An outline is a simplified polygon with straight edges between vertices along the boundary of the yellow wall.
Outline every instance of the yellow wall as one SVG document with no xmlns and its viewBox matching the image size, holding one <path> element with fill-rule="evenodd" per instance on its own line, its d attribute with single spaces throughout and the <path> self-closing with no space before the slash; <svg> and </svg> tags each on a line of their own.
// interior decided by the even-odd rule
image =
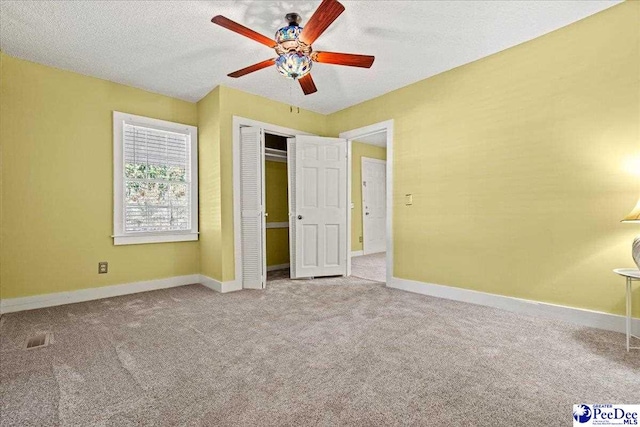
<svg viewBox="0 0 640 427">
<path fill-rule="evenodd" d="M 640 1 L 622 4 L 537 39 L 328 116 L 328 131 L 331 134 L 394 118 L 394 276 L 404 278 L 620 314 L 624 311 L 623 280 L 611 273 L 612 268 L 634 266 L 630 256 L 630 244 L 639 227 L 618 222 L 634 205 L 638 197 L 638 177 L 625 172 L 623 164 L 640 153 Z M 413 193 L 413 206 L 404 206 L 402 195 Z M 640 315 L 640 296 L 636 292 L 635 316 Z"/>
<path fill-rule="evenodd" d="M 266 212 L 268 212 L 267 222 L 284 222 L 288 221 L 288 182 L 287 163 L 271 161 L 265 161 L 265 182 L 266 204 Z"/>
<path fill-rule="evenodd" d="M 1 298 L 10 298 L 199 273 L 199 242 L 113 246 L 113 163 L 112 114 L 114 110 L 192 125 L 198 125 L 196 105 L 182 101 L 102 80 L 44 66 L 0 54 L 1 76 L 0 133 L 2 162 L 1 255 Z M 98 261 L 109 261 L 109 274 L 97 275 Z"/>
<path fill-rule="evenodd" d="M 222 276 L 221 216 L 220 201 L 221 184 L 220 177 L 220 89 L 219 86 L 197 103 L 199 131 L 199 224 L 200 258 L 199 258 L 201 273 L 209 277 L 218 278 Z"/>
<path fill-rule="evenodd" d="M 288 228 L 268 228 L 266 231 L 266 261 L 268 266 L 287 264 L 290 262 L 289 249 L 289 235 Z"/>
<path fill-rule="evenodd" d="M 2 194 L 2 241 L 0 245 L 2 299 L 72 290 L 198 273 L 223 281 L 234 279 L 232 188 L 232 116 L 236 115 L 317 134 L 324 134 L 326 116 L 302 110 L 291 113 L 287 105 L 224 87 L 217 87 L 196 105 L 114 83 L 21 60 L 1 54 L 1 85 Z M 122 246 L 114 247 L 112 243 L 112 114 L 114 110 L 199 126 L 200 241 L 194 242 Z M 98 261 L 109 261 L 109 273 L 101 276 L 96 273 Z M 280 231 L 272 241 L 287 241 Z"/>
<path fill-rule="evenodd" d="M 626 2 L 553 33 L 328 116 L 305 111 L 290 113 L 288 105 L 221 86 L 196 105 L 109 82 L 18 60 L 1 54 L 0 131 L 2 162 L 2 241 L 0 246 L 2 299 L 202 272 L 223 282 L 234 279 L 232 148 L 232 115 L 240 116 L 321 135 L 329 135 L 394 118 L 394 273 L 399 277 L 615 313 L 623 313 L 622 280 L 609 271 L 616 267 L 633 266 L 628 247 L 638 227 L 618 222 L 637 201 L 639 177 L 625 171 L 623 165 L 640 153 L 640 2 Z M 112 246 L 112 109 L 200 126 L 200 242 L 123 246 Z M 98 260 L 111 263 L 108 275 L 96 275 Z M 415 204 L 405 207 L 401 195 L 412 192 Z M 636 299 L 636 316 L 640 316 L 640 305 Z"/>
<path fill-rule="evenodd" d="M 359 251 L 363 250 L 363 244 L 361 240 L 363 236 L 362 199 L 362 190 L 361 161 L 362 157 L 374 158 L 375 159 L 386 160 L 386 148 L 355 141 L 352 144 L 352 186 L 351 186 L 353 209 L 352 208 L 351 251 Z"/>
<path fill-rule="evenodd" d="M 268 212 L 267 222 L 288 222 L 288 181 L 287 164 L 282 162 L 265 161 L 265 182 L 266 204 L 266 212 Z M 266 260 L 268 266 L 285 264 L 289 263 L 289 251 L 288 228 L 266 228 Z"/>
</svg>

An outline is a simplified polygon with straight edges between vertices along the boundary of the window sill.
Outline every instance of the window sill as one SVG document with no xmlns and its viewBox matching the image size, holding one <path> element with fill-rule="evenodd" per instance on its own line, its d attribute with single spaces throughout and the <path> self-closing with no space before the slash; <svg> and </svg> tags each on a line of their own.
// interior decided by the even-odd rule
<svg viewBox="0 0 640 427">
<path fill-rule="evenodd" d="M 112 236 L 114 240 L 114 245 L 126 245 L 141 244 L 162 243 L 192 241 L 198 241 L 198 233 L 182 233 L 180 234 L 138 235 L 116 236 Z"/>
</svg>

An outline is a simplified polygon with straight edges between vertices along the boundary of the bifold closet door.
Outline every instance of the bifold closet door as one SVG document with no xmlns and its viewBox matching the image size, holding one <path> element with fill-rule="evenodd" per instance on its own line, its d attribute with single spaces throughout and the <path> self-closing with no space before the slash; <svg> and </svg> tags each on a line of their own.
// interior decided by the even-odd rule
<svg viewBox="0 0 640 427">
<path fill-rule="evenodd" d="M 242 127 L 241 131 L 240 152 L 240 168 L 241 186 L 240 190 L 241 220 L 242 287 L 248 289 L 264 289 L 266 282 L 266 251 L 265 218 L 264 167 L 264 136 L 261 128 L 251 127 Z"/>
<path fill-rule="evenodd" d="M 298 136 L 288 140 L 289 197 L 290 209 L 289 213 L 291 256 L 291 277 L 296 278 L 347 275 L 347 144 L 345 139 L 308 136 Z"/>
</svg>

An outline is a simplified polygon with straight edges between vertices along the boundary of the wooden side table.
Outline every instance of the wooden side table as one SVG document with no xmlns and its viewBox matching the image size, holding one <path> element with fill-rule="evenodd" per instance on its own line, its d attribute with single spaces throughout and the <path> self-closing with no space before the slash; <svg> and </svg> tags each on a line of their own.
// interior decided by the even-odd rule
<svg viewBox="0 0 640 427">
<path fill-rule="evenodd" d="M 640 281 L 640 270 L 625 268 L 621 268 L 619 269 L 614 269 L 613 272 L 626 278 L 626 342 L 627 352 L 631 349 L 640 349 L 640 347 L 635 347 L 631 346 L 631 338 L 640 339 L 639 337 L 632 334 L 632 283 L 636 281 Z"/>
</svg>

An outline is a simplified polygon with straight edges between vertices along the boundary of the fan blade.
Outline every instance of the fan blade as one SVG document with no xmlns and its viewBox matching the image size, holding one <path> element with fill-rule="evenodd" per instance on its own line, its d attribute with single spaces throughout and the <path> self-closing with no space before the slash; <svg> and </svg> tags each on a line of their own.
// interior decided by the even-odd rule
<svg viewBox="0 0 640 427">
<path fill-rule="evenodd" d="M 305 95 L 308 95 L 317 92 L 317 89 L 313 80 L 310 73 L 299 79 L 298 80 L 303 91 Z"/>
<path fill-rule="evenodd" d="M 365 55 L 331 52 L 315 52 L 312 59 L 316 62 L 330 64 L 349 66 L 366 68 L 370 68 L 375 60 L 375 56 Z"/>
<path fill-rule="evenodd" d="M 308 45 L 312 44 L 331 24 L 345 9 L 343 5 L 336 0 L 323 0 L 318 8 L 304 26 L 300 36 L 300 40 Z"/>
<path fill-rule="evenodd" d="M 230 77 L 237 78 L 273 65 L 276 58 L 272 58 L 267 60 L 257 63 L 245 68 L 236 71 L 227 75 Z"/>
<path fill-rule="evenodd" d="M 254 31 L 223 16 L 219 15 L 212 18 L 211 22 L 230 30 L 240 34 L 253 40 L 263 44 L 271 48 L 275 47 L 276 44 L 274 40 L 267 37 Z"/>
</svg>

